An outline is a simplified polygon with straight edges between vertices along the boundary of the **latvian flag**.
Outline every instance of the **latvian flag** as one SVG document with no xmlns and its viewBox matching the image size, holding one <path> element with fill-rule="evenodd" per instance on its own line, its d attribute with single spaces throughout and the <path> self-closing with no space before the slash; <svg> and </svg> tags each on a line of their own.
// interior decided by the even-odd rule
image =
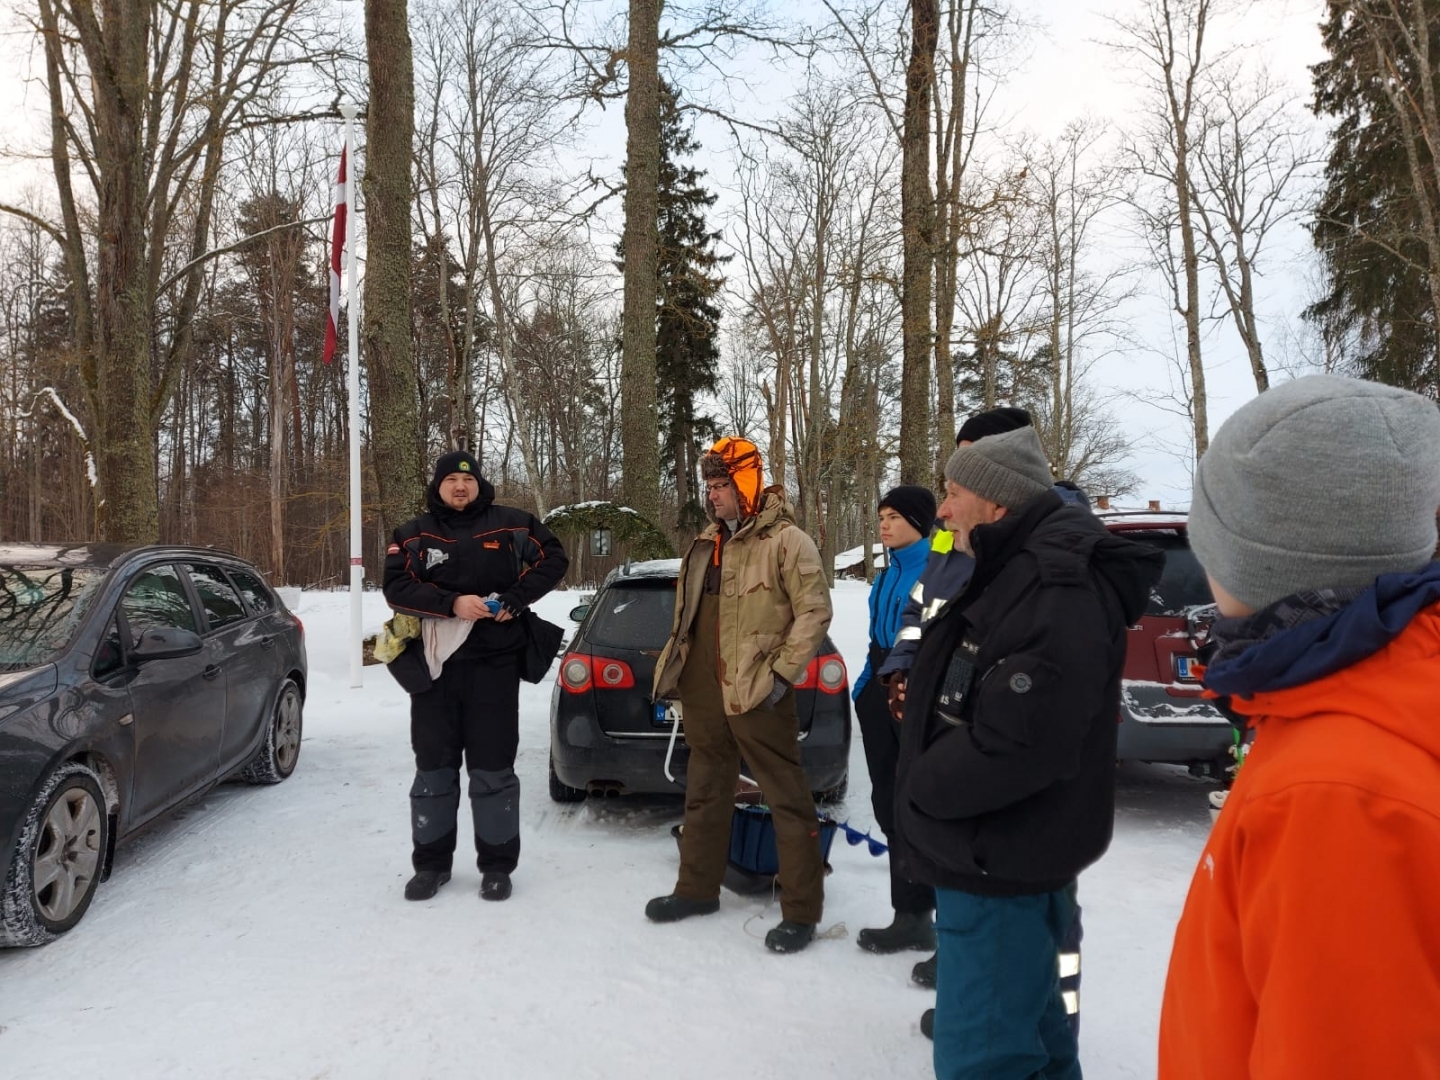
<svg viewBox="0 0 1440 1080">
<path fill-rule="evenodd" d="M 342 149 L 338 178 L 334 189 L 335 211 L 330 258 L 330 282 L 329 311 L 323 350 L 323 360 L 327 365 L 331 362 L 337 345 L 342 258 L 346 232 L 347 204 L 347 166 L 346 151 Z"/>
</svg>

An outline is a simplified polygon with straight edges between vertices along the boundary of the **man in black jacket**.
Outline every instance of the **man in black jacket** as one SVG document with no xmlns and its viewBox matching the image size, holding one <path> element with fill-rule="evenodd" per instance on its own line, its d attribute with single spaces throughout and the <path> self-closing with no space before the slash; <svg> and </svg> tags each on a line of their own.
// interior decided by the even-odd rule
<svg viewBox="0 0 1440 1080">
<path fill-rule="evenodd" d="M 435 678 L 429 689 L 412 696 L 411 735 L 417 771 L 411 794 L 414 875 L 404 887 L 407 900 L 429 900 L 449 878 L 456 845 L 462 755 L 467 769 L 482 899 L 507 900 L 519 852 L 519 781 L 513 769 L 518 745 L 519 654 L 525 645 L 523 626 L 515 617 L 559 583 L 569 564 L 559 540 L 529 512 L 494 504 L 494 487 L 481 476 L 479 462 L 467 452 L 455 451 L 440 457 L 427 493 L 428 511 L 396 529 L 385 562 L 384 594 L 392 609 L 421 617 L 426 659 Z"/>
<path fill-rule="evenodd" d="M 1127 628 L 1141 614 L 1164 561 L 1160 551 L 1112 536 L 1086 508 L 1065 503 L 1052 489 L 1052 478 L 1037 434 L 1029 427 L 989 437 L 957 450 L 946 465 L 946 499 L 938 511 L 977 565 L 961 597 L 926 626 L 910 673 L 904 711 L 896 806 L 896 848 L 908 878 L 936 886 L 939 971 L 933 1034 L 937 1078 L 1080 1078 L 1077 1045 L 1061 998 L 1057 954 L 1074 917 L 1076 876 L 1108 847 L 1113 820 L 1116 723 Z"/>
</svg>

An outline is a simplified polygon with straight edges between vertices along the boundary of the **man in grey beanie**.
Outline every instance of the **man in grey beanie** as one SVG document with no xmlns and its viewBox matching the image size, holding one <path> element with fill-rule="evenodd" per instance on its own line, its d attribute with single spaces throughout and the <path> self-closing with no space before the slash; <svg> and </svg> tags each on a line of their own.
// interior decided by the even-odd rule
<svg viewBox="0 0 1440 1080">
<path fill-rule="evenodd" d="M 1141 614 L 1164 560 L 1159 550 L 1111 535 L 1087 508 L 1069 503 L 1053 490 L 1050 469 L 1035 429 L 1026 427 L 986 437 L 957 449 L 946 464 L 946 497 L 937 512 L 954 534 L 956 548 L 974 555 L 974 571 L 962 593 L 926 624 L 910 671 L 902 721 L 892 853 L 906 879 L 935 887 L 939 983 L 932 1023 L 936 1080 L 1005 1075 L 1081 1080 L 1076 1034 L 1068 1019 L 1057 960 L 1076 921 L 1076 876 L 1107 849 L 1113 824 L 1116 724 L 1128 626 Z"/>
<path fill-rule="evenodd" d="M 1190 521 L 1191 544 L 1210 580 L 1221 615 L 1212 628 L 1203 682 L 1222 707 L 1255 736 L 1200 859 L 1175 937 L 1160 1024 L 1159 1080 L 1434 1075 L 1440 1054 L 1440 935 L 1433 917 L 1440 888 L 1440 563 L 1434 562 L 1440 501 L 1440 413 L 1434 403 L 1404 390 L 1354 379 L 1314 376 L 1279 385 L 1243 406 L 1220 428 L 1197 470 Z"/>
</svg>

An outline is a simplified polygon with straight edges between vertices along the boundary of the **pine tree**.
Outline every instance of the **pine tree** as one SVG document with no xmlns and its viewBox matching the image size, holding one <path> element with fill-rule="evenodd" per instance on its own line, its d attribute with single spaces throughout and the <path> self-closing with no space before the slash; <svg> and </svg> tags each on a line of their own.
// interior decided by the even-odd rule
<svg viewBox="0 0 1440 1080">
<path fill-rule="evenodd" d="M 1426 239 L 1426 218 L 1440 208 L 1440 195 L 1429 184 L 1417 191 L 1403 124 L 1384 83 L 1397 73 L 1406 83 L 1405 94 L 1420 96 L 1418 75 L 1412 65 L 1380 66 L 1374 34 L 1387 27 L 1383 5 L 1368 0 L 1364 19 L 1347 0 L 1329 0 L 1328 16 L 1320 29 L 1330 57 L 1312 68 L 1316 114 L 1335 118 L 1325 176 L 1326 185 L 1317 207 L 1313 238 L 1327 271 L 1329 292 L 1307 310 L 1333 348 L 1347 353 L 1355 374 L 1433 394 L 1436 383 L 1437 330 L 1431 276 L 1437 272 Z M 1423 139 L 1410 141 L 1422 175 L 1434 175 L 1434 161 Z M 1440 52 L 1440 22 L 1430 23 L 1431 49 Z M 1404 58 L 1392 43 L 1380 42 L 1382 52 Z"/>
<path fill-rule="evenodd" d="M 728 259 L 713 250 L 721 234 L 708 229 L 705 213 L 717 200 L 702 184 L 705 172 L 679 160 L 701 149 L 675 91 L 661 82 L 661 148 L 657 206 L 658 241 L 656 324 L 656 380 L 663 466 L 671 471 L 677 495 L 677 533 L 691 532 L 706 520 L 695 478 L 701 442 L 719 436 L 715 421 L 698 403 L 699 396 L 718 391 L 718 333 L 721 314 L 716 298 L 725 280 L 719 270 Z"/>
</svg>

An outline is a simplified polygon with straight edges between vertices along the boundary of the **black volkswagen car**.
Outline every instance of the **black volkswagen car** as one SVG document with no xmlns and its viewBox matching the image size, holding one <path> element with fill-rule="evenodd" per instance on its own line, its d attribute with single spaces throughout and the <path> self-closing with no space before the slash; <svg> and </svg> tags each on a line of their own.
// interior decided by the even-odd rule
<svg viewBox="0 0 1440 1080">
<path fill-rule="evenodd" d="M 292 774 L 299 755 L 307 668 L 302 627 L 254 567 L 237 557 L 208 548 L 95 545 L 0 545 L 0 946 L 42 945 L 78 924 L 112 865 L 115 843 L 181 803 L 230 776 L 258 784 L 275 784 Z"/>
<path fill-rule="evenodd" d="M 634 563 L 611 572 L 593 598 L 570 613 L 580 624 L 558 670 L 551 706 L 550 796 L 557 802 L 580 801 L 590 794 L 683 793 L 688 755 L 681 726 L 666 773 L 673 724 L 679 705 L 653 702 L 651 692 L 656 662 L 668 638 L 674 616 L 680 559 Z M 846 665 L 827 636 L 796 689 L 802 764 L 818 801 L 832 801 L 845 795 L 852 730 Z"/>
</svg>

